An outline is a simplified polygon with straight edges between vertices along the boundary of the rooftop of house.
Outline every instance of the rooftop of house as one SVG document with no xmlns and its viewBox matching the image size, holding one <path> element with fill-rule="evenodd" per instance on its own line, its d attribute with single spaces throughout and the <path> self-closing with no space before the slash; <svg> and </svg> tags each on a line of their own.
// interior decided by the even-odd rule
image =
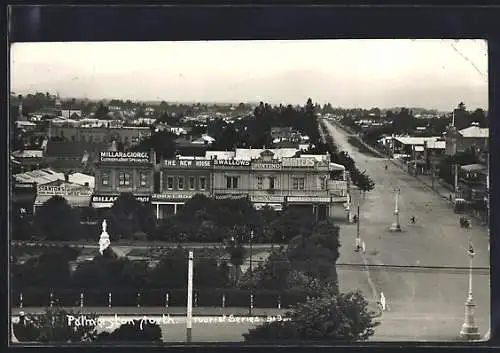
<svg viewBox="0 0 500 353">
<path fill-rule="evenodd" d="M 437 140 L 435 141 L 430 140 L 432 141 L 426 141 L 425 143 L 425 147 L 428 149 L 445 149 L 446 147 L 446 141 Z"/>
<path fill-rule="evenodd" d="M 110 146 L 110 144 L 101 142 L 100 143 L 80 142 L 54 141 L 50 140 L 47 144 L 46 156 L 53 157 L 71 157 L 69 156 L 77 157 L 82 157 L 85 151 L 90 153 L 94 153 L 101 150 L 107 150 Z"/>
<path fill-rule="evenodd" d="M 439 137 L 412 137 L 409 136 L 405 137 L 394 137 L 395 140 L 405 145 L 424 145 L 426 141 L 435 141 L 439 139 Z"/>
<path fill-rule="evenodd" d="M 14 151 L 12 152 L 12 156 L 16 158 L 43 158 L 43 150 L 20 150 L 18 151 Z"/>
<path fill-rule="evenodd" d="M 482 164 L 472 164 L 468 165 L 465 165 L 460 167 L 461 170 L 468 172 L 487 172 L 487 166 Z"/>
<path fill-rule="evenodd" d="M 487 128 L 482 128 L 478 126 L 470 126 L 470 127 L 460 130 L 459 132 L 463 137 L 468 138 L 488 138 L 489 136 L 489 129 Z"/>
<path fill-rule="evenodd" d="M 53 182 L 57 180 L 61 180 L 64 181 L 65 179 L 64 173 L 59 173 L 47 168 L 48 169 L 43 169 L 30 171 L 14 175 L 15 180 L 19 182 L 26 183 L 37 183 L 38 185 L 42 185 Z"/>
<path fill-rule="evenodd" d="M 235 159 L 245 160 L 249 160 L 256 159 L 260 158 L 262 153 L 267 150 L 273 153 L 275 158 L 280 160 L 284 157 L 295 157 L 300 150 L 297 148 L 291 148 L 269 149 L 249 149 L 237 148 L 235 151 Z"/>
</svg>

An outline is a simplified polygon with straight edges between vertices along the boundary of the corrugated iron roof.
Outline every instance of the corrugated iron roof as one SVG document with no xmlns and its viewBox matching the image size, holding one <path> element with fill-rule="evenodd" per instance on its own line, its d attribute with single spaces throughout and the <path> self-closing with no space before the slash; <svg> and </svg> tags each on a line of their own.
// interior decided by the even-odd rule
<svg viewBox="0 0 500 353">
<path fill-rule="evenodd" d="M 470 138 L 488 138 L 489 136 L 489 129 L 487 128 L 481 128 L 477 126 L 470 126 L 470 127 L 460 130 L 459 132 L 463 137 Z"/>
</svg>

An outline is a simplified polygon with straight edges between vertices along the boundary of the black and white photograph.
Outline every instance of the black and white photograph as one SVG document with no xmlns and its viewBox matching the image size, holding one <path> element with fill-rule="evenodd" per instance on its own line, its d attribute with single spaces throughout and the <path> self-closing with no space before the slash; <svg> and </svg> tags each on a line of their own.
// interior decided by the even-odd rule
<svg viewBox="0 0 500 353">
<path fill-rule="evenodd" d="M 331 342 L 476 342 L 490 339 L 490 213 L 488 67 L 488 43 L 478 39 L 310 39 L 306 40 L 257 40 L 106 42 L 65 42 L 13 43 L 10 49 L 10 207 L 9 286 L 11 315 L 10 344 L 159 344 Z"/>
</svg>

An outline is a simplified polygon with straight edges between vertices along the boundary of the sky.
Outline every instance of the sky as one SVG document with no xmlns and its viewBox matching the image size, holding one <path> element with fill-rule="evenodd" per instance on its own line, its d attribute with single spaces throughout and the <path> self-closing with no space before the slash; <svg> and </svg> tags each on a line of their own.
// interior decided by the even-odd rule
<svg viewBox="0 0 500 353">
<path fill-rule="evenodd" d="M 462 100 L 469 109 L 488 108 L 488 73 L 487 42 L 482 40 L 390 40 L 319 40 L 251 41 L 141 42 L 96 42 L 16 43 L 11 46 L 11 91 L 20 94 L 47 92 L 69 98 L 110 99 L 181 102 L 218 102 L 231 103 L 263 101 L 272 104 L 304 104 L 309 97 L 315 102 L 322 104 L 330 102 L 334 107 L 365 108 L 417 107 L 450 111 Z"/>
</svg>

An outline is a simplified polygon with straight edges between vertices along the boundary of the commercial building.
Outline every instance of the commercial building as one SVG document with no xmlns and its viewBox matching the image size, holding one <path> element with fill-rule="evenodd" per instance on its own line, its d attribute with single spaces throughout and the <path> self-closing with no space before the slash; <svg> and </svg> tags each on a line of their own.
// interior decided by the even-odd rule
<svg viewBox="0 0 500 353">
<path fill-rule="evenodd" d="M 110 209 L 120 193 L 132 193 L 139 201 L 149 204 L 151 195 L 154 190 L 154 165 L 156 157 L 154 152 L 131 152 L 101 151 L 98 155 L 98 159 L 96 163 L 95 180 L 95 190 L 91 201 L 92 207 L 97 208 Z"/>
<path fill-rule="evenodd" d="M 158 220 L 162 220 L 173 214 L 181 210 L 185 202 L 196 194 L 203 194 L 207 196 L 211 196 L 212 182 L 212 160 L 202 157 L 178 157 L 177 159 L 169 160 L 162 160 L 160 164 L 160 193 L 152 194 L 151 201 Z"/>
<path fill-rule="evenodd" d="M 69 182 L 67 176 L 65 181 L 59 180 L 42 185 L 37 185 L 37 195 L 33 207 L 33 212 L 35 215 L 37 207 L 40 207 L 51 198 L 55 196 L 59 196 L 65 198 L 70 206 L 74 208 L 86 208 L 90 207 L 90 200 L 92 193 L 92 189 L 87 185 L 81 185 Z"/>
<path fill-rule="evenodd" d="M 160 193 L 152 195 L 152 202 L 156 209 L 157 218 L 160 220 L 179 211 L 184 203 L 193 196 L 200 193 L 218 199 L 231 199 L 245 198 L 250 200 L 257 210 L 267 206 L 279 211 L 287 207 L 306 207 L 316 214 L 318 219 L 324 219 L 331 215 L 336 205 L 343 205 L 347 200 L 347 181 L 344 167 L 330 162 L 329 155 L 301 155 L 298 149 L 237 149 L 233 151 L 208 151 L 204 158 L 196 157 L 179 157 L 175 160 L 166 160 L 161 162 Z"/>
</svg>

